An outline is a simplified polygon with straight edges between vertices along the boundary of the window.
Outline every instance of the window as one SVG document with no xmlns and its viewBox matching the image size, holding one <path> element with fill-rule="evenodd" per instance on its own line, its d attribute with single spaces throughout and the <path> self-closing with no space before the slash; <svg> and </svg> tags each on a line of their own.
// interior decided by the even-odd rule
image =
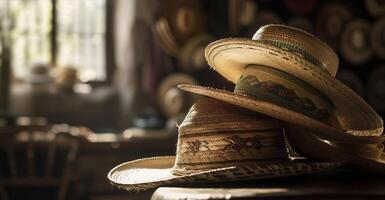
<svg viewBox="0 0 385 200">
<path fill-rule="evenodd" d="M 105 67 L 105 12 L 105 0 L 57 0 L 58 33 L 57 40 L 58 48 L 57 65 L 65 65 L 70 64 L 76 66 L 79 71 L 80 79 L 83 81 L 96 80 L 102 80 L 106 78 Z"/>
<path fill-rule="evenodd" d="M 33 62 L 50 62 L 50 51 L 51 47 L 50 40 L 50 36 L 51 28 L 50 21 L 52 17 L 50 11 L 52 7 L 50 0 L 33 0 L 29 1 L 21 0 L 7 0 L 6 6 L 8 10 L 9 19 L 11 23 L 10 27 L 11 31 L 11 63 L 14 74 L 18 77 L 22 77 L 27 70 L 25 69 Z"/>
<path fill-rule="evenodd" d="M 28 70 L 27 69 L 32 64 L 38 62 L 52 63 L 59 67 L 70 65 L 78 69 L 79 78 L 83 81 L 101 81 L 106 79 L 105 31 L 106 27 L 106 0 L 0 0 L 3 1 L 0 5 L 6 9 L 11 20 L 11 24 L 12 64 L 13 72 L 16 77 L 23 77 Z"/>
</svg>

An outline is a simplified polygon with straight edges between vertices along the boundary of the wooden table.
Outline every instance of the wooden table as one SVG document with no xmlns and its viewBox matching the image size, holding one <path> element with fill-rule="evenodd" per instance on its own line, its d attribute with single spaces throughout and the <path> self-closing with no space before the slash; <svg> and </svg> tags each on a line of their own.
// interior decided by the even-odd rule
<svg viewBox="0 0 385 200">
<path fill-rule="evenodd" d="M 181 187 L 162 187 L 157 189 L 152 196 L 152 200 L 183 200 L 187 199 L 192 200 L 221 199 L 299 199 L 385 199 L 385 176 L 370 174 L 349 169 L 341 169 L 330 172 L 316 175 L 310 175 L 264 180 L 211 184 L 192 184 Z"/>
</svg>

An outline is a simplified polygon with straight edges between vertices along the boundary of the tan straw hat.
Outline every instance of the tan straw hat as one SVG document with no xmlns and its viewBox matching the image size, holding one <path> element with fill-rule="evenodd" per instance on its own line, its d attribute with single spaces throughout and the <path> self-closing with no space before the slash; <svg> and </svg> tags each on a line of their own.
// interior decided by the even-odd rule
<svg viewBox="0 0 385 200">
<path fill-rule="evenodd" d="M 333 162 L 342 162 L 346 164 L 349 164 L 357 168 L 376 173 L 385 174 L 385 153 L 383 152 L 384 146 L 382 142 L 371 144 L 363 144 L 354 140 L 347 142 L 341 142 L 337 140 L 319 137 L 319 132 L 290 124 L 285 124 L 284 128 L 285 130 L 285 135 L 289 142 L 292 149 L 298 154 L 310 159 Z"/>
<path fill-rule="evenodd" d="M 175 56 L 177 55 L 180 48 L 176 41 L 175 37 L 171 31 L 168 22 L 165 18 L 161 18 L 155 23 L 154 27 L 155 33 L 156 31 L 158 38 L 159 36 L 159 42 L 161 47 L 163 51 L 169 55 Z"/>
<path fill-rule="evenodd" d="M 205 15 L 204 15 L 202 2 L 198 1 L 184 0 L 175 1 L 169 0 L 168 2 L 164 2 L 161 4 L 161 15 L 166 19 L 171 32 L 175 37 L 177 45 L 181 45 L 188 41 L 190 38 L 197 34 L 204 32 L 205 28 Z"/>
<path fill-rule="evenodd" d="M 316 16 L 315 25 L 315 31 L 319 37 L 329 45 L 335 50 L 339 50 L 341 36 L 344 30 L 346 25 L 353 17 L 352 11 L 339 1 L 333 1 L 322 6 Z"/>
<path fill-rule="evenodd" d="M 339 164 L 326 162 L 289 161 L 285 147 L 283 131 L 280 121 L 275 119 L 210 98 L 202 98 L 193 105 L 185 119 L 179 127 L 179 132 L 176 156 L 154 157 L 131 161 L 117 166 L 109 172 L 108 177 L 112 184 L 126 190 L 136 190 L 152 188 L 166 184 L 186 182 L 221 181 L 230 181 L 278 177 L 312 173 L 336 167 Z"/>
<path fill-rule="evenodd" d="M 383 121 L 378 115 L 361 97 L 335 78 L 338 67 L 338 57 L 332 49 L 313 35 L 298 29 L 282 25 L 266 25 L 258 30 L 252 40 L 248 39 L 234 38 L 223 39 L 210 44 L 206 49 L 206 58 L 210 66 L 228 80 L 236 84 L 235 92 L 189 85 L 179 86 L 184 90 L 212 97 L 262 113 L 281 120 L 321 131 L 324 136 L 343 139 L 358 136 L 367 136 L 369 137 L 359 137 L 360 140 L 377 141 L 378 138 L 372 138 L 368 136 L 380 136 L 383 131 Z"/>
<path fill-rule="evenodd" d="M 354 65 L 361 65 L 368 62 L 372 58 L 373 54 L 373 50 L 371 47 L 370 38 L 372 26 L 368 20 L 358 19 L 352 21 L 347 24 L 343 32 L 341 40 L 341 53 L 344 58 L 350 63 Z"/>
<path fill-rule="evenodd" d="M 212 36 L 206 33 L 202 33 L 197 35 L 193 37 L 185 43 L 182 47 L 179 52 L 179 66 L 186 71 L 192 72 L 193 71 L 197 71 L 205 69 L 208 69 L 207 64 L 204 53 L 205 51 L 205 47 L 214 40 Z"/>
<path fill-rule="evenodd" d="M 183 73 L 172 73 L 161 80 L 157 89 L 157 101 L 160 109 L 163 114 L 167 117 L 175 117 L 182 113 L 186 114 L 189 108 L 196 100 L 198 95 L 195 95 L 191 93 L 188 95 L 176 87 L 180 84 L 198 84 L 198 82 L 191 76 L 187 74 Z"/>
</svg>

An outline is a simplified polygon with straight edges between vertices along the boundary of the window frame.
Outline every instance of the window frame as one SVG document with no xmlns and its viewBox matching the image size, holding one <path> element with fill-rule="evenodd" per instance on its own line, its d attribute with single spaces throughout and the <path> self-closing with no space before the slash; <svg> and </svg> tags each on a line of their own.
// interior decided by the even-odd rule
<svg viewBox="0 0 385 200">
<path fill-rule="evenodd" d="M 114 32 L 114 0 L 106 0 L 106 4 L 105 9 L 106 9 L 105 32 L 105 36 L 104 40 L 105 44 L 105 66 L 106 80 L 93 80 L 85 82 L 94 86 L 103 85 L 108 85 L 112 84 L 113 77 L 114 71 L 115 73 L 116 65 L 114 59 L 114 36 L 113 38 Z M 58 34 L 57 11 L 57 0 L 51 0 L 52 8 L 51 12 L 52 17 L 50 22 L 52 27 L 50 35 L 50 41 L 51 47 L 50 51 L 51 55 L 50 61 L 52 66 L 56 66 L 57 62 L 58 48 L 58 42 L 57 38 Z"/>
</svg>

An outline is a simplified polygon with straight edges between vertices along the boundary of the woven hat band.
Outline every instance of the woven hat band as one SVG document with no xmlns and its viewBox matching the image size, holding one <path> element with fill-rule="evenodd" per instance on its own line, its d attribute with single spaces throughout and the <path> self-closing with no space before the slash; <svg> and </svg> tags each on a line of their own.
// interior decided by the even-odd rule
<svg viewBox="0 0 385 200">
<path fill-rule="evenodd" d="M 292 52 L 302 56 L 303 58 L 319 67 L 327 72 L 334 77 L 336 75 L 338 68 L 338 62 L 339 62 L 337 54 L 326 44 L 311 34 L 296 28 L 291 27 L 282 25 L 267 25 L 260 28 L 255 34 L 252 39 L 266 42 L 272 45 Z"/>
<path fill-rule="evenodd" d="M 233 166 L 257 161 L 281 158 L 287 158 L 287 154 L 284 140 L 282 124 L 277 120 L 267 116 L 243 109 L 233 105 L 217 100 L 210 98 L 201 98 L 193 105 L 182 123 L 179 127 L 179 131 L 175 165 L 173 169 L 185 169 L 189 170 L 204 169 L 213 169 L 219 167 Z"/>
<path fill-rule="evenodd" d="M 276 130 L 282 128 L 281 122 L 268 116 L 257 113 L 220 101 L 209 98 L 201 98 L 191 107 L 188 113 L 179 127 L 179 135 L 184 136 L 206 133 L 222 132 L 258 130 Z"/>
<path fill-rule="evenodd" d="M 206 169 L 213 169 L 219 167 L 237 166 L 248 163 L 252 163 L 257 161 L 261 161 L 281 158 L 287 158 L 287 154 L 284 141 L 283 133 L 282 129 L 267 129 L 265 130 L 244 131 L 218 132 L 212 133 L 192 134 L 183 136 L 179 136 L 177 154 L 174 169 L 185 169 L 189 170 Z"/>
<path fill-rule="evenodd" d="M 301 55 L 303 58 L 317 66 L 318 66 L 323 70 L 331 74 L 331 72 L 329 72 L 327 66 L 318 59 L 306 51 L 298 47 L 291 44 L 282 42 L 283 41 L 269 40 L 264 40 L 268 43 L 279 48 L 285 49 L 293 53 Z"/>
<path fill-rule="evenodd" d="M 333 110 L 333 105 L 328 98 L 321 94 L 314 88 L 303 81 L 293 76 L 282 71 L 265 66 L 259 65 L 250 65 L 245 68 L 243 73 L 235 87 L 235 92 L 250 95 L 269 102 L 282 106 L 286 108 L 303 114 L 318 120 L 326 122 L 330 122 L 330 115 Z"/>
</svg>

